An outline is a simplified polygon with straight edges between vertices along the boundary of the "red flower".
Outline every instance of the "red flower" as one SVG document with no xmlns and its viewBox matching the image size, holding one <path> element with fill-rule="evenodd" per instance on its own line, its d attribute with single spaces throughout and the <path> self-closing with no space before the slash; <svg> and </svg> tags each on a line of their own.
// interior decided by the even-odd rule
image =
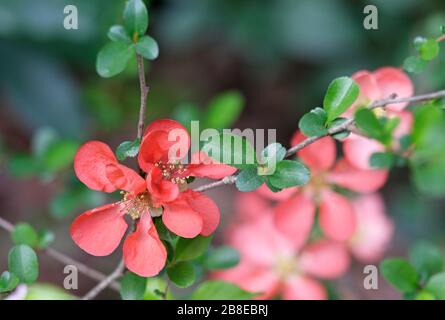
<svg viewBox="0 0 445 320">
<path fill-rule="evenodd" d="M 158 120 L 148 127 L 141 144 L 139 160 L 142 169 L 147 172 L 146 180 L 126 166 L 119 164 L 111 149 L 105 144 L 99 141 L 90 141 L 80 147 L 74 159 L 74 168 L 78 179 L 91 189 L 109 193 L 118 190 L 124 191 L 124 196 L 121 201 L 103 206 L 87 211 L 76 218 L 70 229 L 71 237 L 78 246 L 90 254 L 97 256 L 105 256 L 111 254 L 119 245 L 128 227 L 123 216 L 127 214 L 138 220 L 136 230 L 126 238 L 123 247 L 123 254 L 126 267 L 134 273 L 147 277 L 156 275 L 161 271 L 165 264 L 167 254 L 164 246 L 160 240 L 151 217 L 162 214 L 163 222 L 171 231 L 183 237 L 191 238 L 201 234 L 206 236 L 212 234 L 219 222 L 219 211 L 215 203 L 205 195 L 191 190 L 180 192 L 187 187 L 186 178 L 191 175 L 217 178 L 234 173 L 235 169 L 222 164 L 193 164 L 186 167 L 178 163 L 175 157 L 171 158 L 168 154 L 170 147 L 174 147 L 174 143 L 167 140 L 172 129 L 185 135 L 176 141 L 188 151 L 190 139 L 183 126 L 173 120 Z"/>
</svg>

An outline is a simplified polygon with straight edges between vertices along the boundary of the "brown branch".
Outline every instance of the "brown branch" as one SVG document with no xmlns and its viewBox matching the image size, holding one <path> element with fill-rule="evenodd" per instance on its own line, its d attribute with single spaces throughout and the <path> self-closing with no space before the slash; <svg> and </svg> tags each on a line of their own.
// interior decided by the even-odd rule
<svg viewBox="0 0 445 320">
<path fill-rule="evenodd" d="M 372 110 L 377 108 L 384 107 L 389 104 L 400 103 L 409 103 L 409 104 L 431 100 L 445 97 L 445 90 L 435 92 L 416 96 L 399 98 L 394 94 L 384 99 L 376 100 L 367 107 Z M 351 118 L 341 124 L 331 128 L 328 131 L 325 135 L 315 136 L 309 137 L 286 151 L 286 157 L 290 157 L 302 149 L 324 137 L 336 134 L 341 132 L 354 130 L 355 124 L 354 119 Z M 236 174 L 211 183 L 192 189 L 199 192 L 204 191 L 228 184 L 232 184 L 236 182 Z"/>
<path fill-rule="evenodd" d="M 91 279 L 97 281 L 101 281 L 107 278 L 107 275 L 104 274 L 66 255 L 55 249 L 50 247 L 40 250 L 55 260 L 65 265 L 75 265 L 78 271 Z M 0 217 L 0 228 L 1 228 L 10 233 L 14 230 L 14 225 L 10 222 L 5 219 Z M 114 281 L 110 285 L 110 287 L 119 292 L 119 284 Z"/>
<path fill-rule="evenodd" d="M 101 292 L 110 285 L 123 274 L 123 272 L 125 269 L 125 265 L 123 259 L 122 259 L 116 269 L 102 281 L 100 282 L 90 291 L 81 299 L 84 300 L 90 300 L 94 298 Z"/>
</svg>

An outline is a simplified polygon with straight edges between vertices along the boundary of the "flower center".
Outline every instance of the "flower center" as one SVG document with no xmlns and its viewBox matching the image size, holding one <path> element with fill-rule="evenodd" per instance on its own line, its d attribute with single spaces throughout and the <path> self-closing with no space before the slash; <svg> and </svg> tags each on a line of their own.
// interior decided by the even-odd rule
<svg viewBox="0 0 445 320">
<path fill-rule="evenodd" d="M 277 260 L 275 265 L 275 269 L 277 273 L 280 277 L 284 279 L 299 271 L 298 270 L 296 260 L 292 257 L 287 257 L 279 256 Z"/>
<path fill-rule="evenodd" d="M 129 192 L 120 192 L 123 194 L 123 198 L 122 202 L 125 204 L 124 209 L 129 216 L 134 220 L 138 219 L 145 213 L 150 213 L 151 216 L 160 216 L 162 213 L 162 208 L 158 208 L 154 207 L 152 200 L 150 196 L 147 192 L 141 193 L 137 195 L 132 197 Z"/>
<path fill-rule="evenodd" d="M 378 118 L 382 117 L 386 115 L 386 112 L 384 108 L 380 107 L 378 108 L 373 109 L 373 112 L 377 117 Z"/>
<path fill-rule="evenodd" d="M 186 171 L 186 169 L 183 164 L 178 161 L 174 162 L 170 162 L 166 163 L 161 161 L 159 161 L 155 163 L 156 168 L 157 167 L 161 170 L 163 179 L 171 181 L 172 183 L 179 184 L 184 184 L 189 177 L 184 175 Z"/>
</svg>

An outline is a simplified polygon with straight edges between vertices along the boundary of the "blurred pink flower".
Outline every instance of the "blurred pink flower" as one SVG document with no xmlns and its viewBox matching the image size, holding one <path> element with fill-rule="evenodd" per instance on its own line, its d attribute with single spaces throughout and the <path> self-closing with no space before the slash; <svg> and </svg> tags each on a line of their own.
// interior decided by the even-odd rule
<svg viewBox="0 0 445 320">
<path fill-rule="evenodd" d="M 311 169 L 311 178 L 308 184 L 294 190 L 290 195 L 275 208 L 275 223 L 280 231 L 290 236 L 300 233 L 306 236 L 310 233 L 313 225 L 316 209 L 319 208 L 319 224 L 325 235 L 333 240 L 342 241 L 348 240 L 354 233 L 356 224 L 354 210 L 349 200 L 333 188 L 337 186 L 360 193 L 367 193 L 374 192 L 383 186 L 387 179 L 387 172 L 383 170 L 362 170 L 350 165 L 346 159 L 336 160 L 336 148 L 334 139 L 330 137 L 325 137 L 299 151 L 296 155 Z M 292 146 L 300 142 L 306 137 L 301 133 L 297 132 L 292 139 Z"/>
<path fill-rule="evenodd" d="M 332 241 L 322 240 L 306 245 L 307 234 L 296 232 L 290 237 L 279 231 L 274 224 L 270 208 L 264 208 L 264 211 L 256 212 L 256 219 L 250 219 L 248 223 L 237 223 L 230 231 L 228 235 L 228 243 L 239 251 L 241 256 L 241 263 L 234 268 L 215 273 L 213 277 L 235 283 L 247 291 L 262 293 L 257 299 L 268 299 L 279 295 L 284 299 L 327 299 L 327 294 L 325 288 L 316 278 L 327 279 L 334 279 L 346 272 L 349 266 L 349 255 L 345 245 Z M 246 203 L 245 212 L 253 217 L 255 208 L 259 208 L 262 204 L 258 204 L 249 208 Z M 248 197 L 251 205 L 257 200 L 261 201 L 259 196 L 252 193 Z"/>
<path fill-rule="evenodd" d="M 359 107 L 368 105 L 371 101 L 388 98 L 390 95 L 395 93 L 399 97 L 409 97 L 413 95 L 414 91 L 413 85 L 410 79 L 402 70 L 392 67 L 384 67 L 371 72 L 365 70 L 359 71 L 352 76 L 360 87 L 360 94 L 355 104 L 344 114 L 349 117 L 352 117 L 355 110 Z M 351 134 L 344 142 L 343 147 L 344 153 L 349 162 L 361 169 L 370 169 L 369 161 L 372 154 L 376 152 L 380 152 L 384 151 L 384 146 L 380 143 L 374 140 L 355 134 Z M 377 115 L 392 118 L 396 117 L 400 118 L 400 122 L 394 133 L 395 138 L 399 138 L 410 132 L 413 121 L 413 117 L 411 113 L 403 110 L 408 103 L 400 103 L 396 104 L 390 104 L 383 108 L 374 109 Z"/>
<path fill-rule="evenodd" d="M 364 263 L 368 263 L 377 261 L 381 259 L 385 250 L 389 246 L 394 230 L 394 226 L 392 220 L 386 215 L 384 201 L 380 194 L 375 194 L 361 195 L 352 201 L 357 220 L 357 226 L 356 231 L 353 236 L 349 241 L 349 246 L 354 256 L 360 261 Z"/>
</svg>

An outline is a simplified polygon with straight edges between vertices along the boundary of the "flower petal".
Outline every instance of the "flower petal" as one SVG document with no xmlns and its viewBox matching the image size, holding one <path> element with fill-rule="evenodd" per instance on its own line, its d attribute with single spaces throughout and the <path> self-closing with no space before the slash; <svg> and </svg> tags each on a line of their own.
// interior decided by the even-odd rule
<svg viewBox="0 0 445 320">
<path fill-rule="evenodd" d="M 221 179 L 227 176 L 234 174 L 237 170 L 237 169 L 228 165 L 222 164 L 213 159 L 203 152 L 200 152 L 193 155 L 191 163 L 187 166 L 186 175 L 197 177 L 205 177 L 213 179 Z"/>
<path fill-rule="evenodd" d="M 74 169 L 77 177 L 81 181 L 88 187 L 94 190 L 106 192 L 112 192 L 117 189 L 113 182 L 108 179 L 106 171 L 107 165 L 113 164 L 117 164 L 117 160 L 114 155 L 113 151 L 105 143 L 98 141 L 89 141 L 81 146 L 77 152 L 74 159 Z"/>
<path fill-rule="evenodd" d="M 148 167 L 146 180 L 147 188 L 150 194 L 153 198 L 156 204 L 163 204 L 175 200 L 179 195 L 179 189 L 178 185 L 168 180 L 164 179 L 162 173 L 161 169 L 153 165 Z"/>
<path fill-rule="evenodd" d="M 202 221 L 202 229 L 200 234 L 204 236 L 208 236 L 215 231 L 219 223 L 220 219 L 220 214 L 219 210 L 217 206 L 212 199 L 201 193 L 190 190 L 183 191 L 182 195 L 186 200 L 192 210 L 200 214 Z"/>
<path fill-rule="evenodd" d="M 150 125 L 147 129 L 142 140 L 138 157 L 138 162 L 141 169 L 147 172 L 153 164 L 159 161 L 165 162 L 165 163 L 179 160 L 185 157 L 190 146 L 190 138 L 186 128 L 176 121 L 172 120 L 157 120 Z"/>
<path fill-rule="evenodd" d="M 297 152 L 298 157 L 302 159 L 304 163 L 310 167 L 313 170 L 317 171 L 326 170 L 332 167 L 335 161 L 336 155 L 336 150 L 335 141 L 330 137 L 325 137 L 311 144 Z M 306 139 L 306 137 L 301 132 L 297 131 L 294 135 L 291 141 L 291 145 L 294 146 Z"/>
<path fill-rule="evenodd" d="M 350 238 L 354 234 L 356 224 L 354 212 L 352 206 L 346 198 L 334 192 L 329 191 L 325 191 L 322 196 L 320 207 L 319 222 L 322 229 L 327 236 L 334 240 L 340 241 L 344 241 Z"/>
<path fill-rule="evenodd" d="M 380 152 L 384 152 L 384 146 L 380 143 L 375 140 L 354 134 L 352 134 L 344 140 L 343 145 L 343 149 L 345 158 L 347 159 L 349 163 L 361 169 L 367 170 L 371 169 L 370 163 L 370 159 L 373 153 Z"/>
<path fill-rule="evenodd" d="M 299 194 L 294 197 L 280 203 L 275 209 L 274 221 L 277 229 L 290 239 L 294 244 L 296 250 L 303 246 L 309 236 L 314 222 L 315 206 L 311 199 L 310 199 L 304 194 Z"/>
<path fill-rule="evenodd" d="M 183 197 L 179 197 L 171 203 L 164 204 L 164 211 L 162 217 L 162 219 L 165 225 L 169 230 L 178 235 L 185 238 L 194 238 L 202 232 L 203 228 L 203 219 L 200 213 L 197 212 L 192 209 L 187 201 Z"/>
<path fill-rule="evenodd" d="M 165 265 L 167 254 L 166 250 L 160 239 L 149 214 L 144 213 L 138 223 L 136 231 L 127 237 L 124 243 L 123 250 L 124 261 L 127 268 L 131 271 L 143 277 L 151 277 L 157 275 L 162 270 Z"/>
<path fill-rule="evenodd" d="M 116 163 L 118 164 L 110 164 L 106 165 L 105 170 L 108 180 L 113 183 L 116 188 L 122 190 L 129 192 L 133 194 L 138 194 L 144 192 L 146 189 L 146 183 L 144 179 L 137 173 L 133 170 L 123 165 Z"/>
<path fill-rule="evenodd" d="M 278 192 L 274 192 L 270 190 L 268 186 L 264 183 L 261 187 L 256 190 L 257 193 L 269 199 L 279 201 L 285 200 L 289 198 L 293 195 L 298 191 L 298 187 L 292 187 L 284 189 Z"/>
<path fill-rule="evenodd" d="M 383 187 L 387 180 L 388 176 L 388 170 L 367 170 L 359 169 L 350 165 L 346 158 L 338 161 L 332 172 L 330 172 L 327 178 L 330 182 L 359 193 L 367 193 L 374 192 Z"/>
<path fill-rule="evenodd" d="M 374 71 L 374 75 L 380 88 L 381 94 L 381 98 L 388 98 L 390 95 L 395 93 L 400 98 L 411 97 L 414 92 L 414 87 L 412 82 L 410 78 L 401 69 L 392 67 L 383 67 Z M 386 106 L 386 109 L 396 111 L 401 111 L 406 107 L 407 103 L 400 103 L 396 104 L 390 104 Z"/>
<path fill-rule="evenodd" d="M 299 266 L 306 272 L 317 277 L 327 279 L 333 279 L 338 277 L 347 271 L 350 263 L 349 255 L 346 246 L 343 244 L 325 240 L 320 240 L 306 247 L 299 258 Z"/>
<path fill-rule="evenodd" d="M 296 276 L 287 280 L 284 286 L 282 295 L 284 300 L 323 300 L 327 299 L 327 294 L 326 290 L 322 284 L 315 280 L 309 277 L 303 276 Z"/>
<path fill-rule="evenodd" d="M 358 260 L 364 263 L 368 263 L 378 261 L 382 257 L 384 252 L 389 245 L 391 239 L 394 231 L 394 225 L 391 219 L 386 215 L 384 202 L 382 197 L 378 194 L 371 194 L 369 195 L 361 196 L 357 198 L 352 202 L 357 219 L 357 229 L 354 235 L 349 242 L 351 250 Z"/>
<path fill-rule="evenodd" d="M 250 220 L 254 220 L 260 217 L 265 214 L 269 214 L 271 207 L 268 200 L 263 197 L 257 192 L 241 192 L 236 194 L 235 203 L 235 210 L 239 219 L 239 220 L 247 222 Z"/>
<path fill-rule="evenodd" d="M 76 244 L 82 249 L 88 253 L 95 256 L 105 256 L 111 254 L 118 246 L 128 226 L 121 213 L 122 207 L 120 203 L 112 203 L 90 210 L 78 216 L 71 225 L 70 232 L 71 237 Z"/>
</svg>

